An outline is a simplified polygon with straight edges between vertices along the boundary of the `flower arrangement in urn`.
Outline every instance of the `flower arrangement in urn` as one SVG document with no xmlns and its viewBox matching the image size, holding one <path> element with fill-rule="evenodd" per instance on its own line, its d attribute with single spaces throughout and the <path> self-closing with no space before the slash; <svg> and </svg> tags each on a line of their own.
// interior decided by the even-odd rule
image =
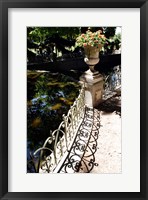
<svg viewBox="0 0 148 200">
<path fill-rule="evenodd" d="M 91 32 L 89 29 L 84 35 L 84 33 L 77 37 L 76 40 L 76 46 L 83 47 L 92 46 L 90 47 L 95 47 L 100 49 L 106 42 L 106 38 L 104 34 L 103 35 L 101 30 L 99 30 L 95 32 Z"/>
<path fill-rule="evenodd" d="M 84 35 L 84 33 L 77 37 L 76 40 L 76 46 L 83 47 L 85 52 L 86 57 L 85 57 L 84 61 L 88 64 L 91 71 L 94 72 L 94 67 L 99 61 L 99 52 L 101 48 L 102 48 L 105 43 L 107 43 L 107 40 L 105 36 L 102 32 L 101 30 L 95 31 L 97 32 L 91 32 L 89 29 Z"/>
</svg>

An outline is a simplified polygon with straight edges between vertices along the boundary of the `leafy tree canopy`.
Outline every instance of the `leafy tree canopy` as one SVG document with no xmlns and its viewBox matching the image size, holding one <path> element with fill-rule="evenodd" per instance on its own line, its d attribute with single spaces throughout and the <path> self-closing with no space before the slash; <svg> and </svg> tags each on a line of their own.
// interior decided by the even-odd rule
<svg viewBox="0 0 148 200">
<path fill-rule="evenodd" d="M 75 40 L 78 35 L 82 33 L 84 33 L 89 29 L 93 32 L 97 31 L 98 30 L 102 30 L 102 31 L 108 40 L 108 44 L 104 46 L 104 53 L 112 53 L 114 49 L 119 49 L 121 42 L 121 35 L 120 33 L 116 34 L 116 28 L 118 27 L 28 27 L 27 30 L 27 39 L 35 44 L 40 45 L 47 43 L 51 43 L 49 38 L 52 38 L 52 41 L 57 40 L 58 44 L 59 42 L 61 43 L 57 45 L 64 45 L 66 47 L 69 40 L 69 45 L 72 45 L 72 47 L 74 42 L 75 44 Z M 64 41 L 63 44 L 61 41 Z M 73 43 L 70 42 L 73 41 Z M 65 38 L 65 42 L 64 40 Z M 67 39 L 67 43 L 66 41 Z"/>
<path fill-rule="evenodd" d="M 27 30 L 27 35 L 28 39 L 29 39 L 35 42 L 36 43 L 43 43 L 47 37 L 50 37 L 54 35 L 55 34 L 61 35 L 59 36 L 70 40 L 75 39 L 80 32 L 80 28 L 78 27 L 29 27 Z"/>
</svg>

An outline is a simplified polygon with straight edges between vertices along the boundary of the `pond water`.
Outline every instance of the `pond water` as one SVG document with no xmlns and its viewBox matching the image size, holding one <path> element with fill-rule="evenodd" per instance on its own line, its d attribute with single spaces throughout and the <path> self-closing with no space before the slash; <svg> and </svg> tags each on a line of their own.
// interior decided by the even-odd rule
<svg viewBox="0 0 148 200">
<path fill-rule="evenodd" d="M 50 132 L 55 130 L 59 125 L 62 120 L 62 115 L 67 113 L 70 107 L 78 96 L 80 87 L 79 83 L 71 77 L 58 73 L 44 72 L 28 71 L 27 74 L 27 162 L 27 172 L 35 172 L 32 164 L 30 155 L 38 148 L 42 146 L 46 138 L 50 136 Z"/>
</svg>

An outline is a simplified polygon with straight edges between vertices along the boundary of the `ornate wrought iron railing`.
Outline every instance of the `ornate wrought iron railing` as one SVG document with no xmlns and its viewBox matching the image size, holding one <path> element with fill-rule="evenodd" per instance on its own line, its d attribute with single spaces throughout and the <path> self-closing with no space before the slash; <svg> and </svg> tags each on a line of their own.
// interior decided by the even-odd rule
<svg viewBox="0 0 148 200">
<path fill-rule="evenodd" d="M 95 154 L 97 150 L 97 143 L 99 135 L 100 121 L 100 112 L 96 109 L 85 106 L 85 115 L 81 124 L 78 129 L 76 136 L 69 152 L 65 160 L 62 165 L 58 168 L 56 170 L 57 173 L 88 173 L 96 166 L 98 166 L 98 163 L 96 163 L 95 158 Z"/>
<path fill-rule="evenodd" d="M 63 120 L 60 124 L 58 128 L 52 132 L 50 132 L 50 135 L 46 140 L 41 148 L 37 149 L 34 153 L 32 157 L 36 171 L 36 172 L 43 173 L 48 173 L 52 172 L 56 169 L 57 165 L 59 168 L 61 164 L 62 165 L 63 161 L 67 155 L 67 154 L 71 148 L 72 145 L 76 136 L 78 129 L 84 117 L 85 109 L 84 94 L 85 94 L 84 90 L 84 86 L 83 86 L 78 97 L 73 104 L 67 114 L 68 115 L 63 115 Z"/>
</svg>

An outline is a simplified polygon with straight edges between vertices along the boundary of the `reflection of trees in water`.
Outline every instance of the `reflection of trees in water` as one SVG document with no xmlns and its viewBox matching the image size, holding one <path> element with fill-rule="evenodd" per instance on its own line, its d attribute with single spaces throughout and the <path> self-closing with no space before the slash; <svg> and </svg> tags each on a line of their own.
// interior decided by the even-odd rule
<svg viewBox="0 0 148 200">
<path fill-rule="evenodd" d="M 59 125 L 62 120 L 62 116 L 65 112 L 65 115 L 73 103 L 79 92 L 79 83 L 75 82 L 68 77 L 64 75 L 58 73 L 54 74 L 48 73 L 43 73 L 29 72 L 27 80 L 27 135 L 28 153 L 36 150 L 45 140 L 49 136 L 51 131 L 55 130 Z M 28 160 L 29 159 L 29 153 L 28 155 Z"/>
</svg>

